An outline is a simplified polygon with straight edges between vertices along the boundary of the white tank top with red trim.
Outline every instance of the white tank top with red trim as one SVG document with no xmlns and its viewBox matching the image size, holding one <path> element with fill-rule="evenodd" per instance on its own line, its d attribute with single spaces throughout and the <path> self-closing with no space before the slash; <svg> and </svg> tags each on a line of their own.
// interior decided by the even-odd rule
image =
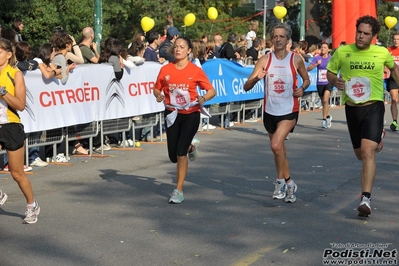
<svg viewBox="0 0 399 266">
<path fill-rule="evenodd" d="M 293 93 L 297 88 L 297 70 L 294 63 L 294 59 L 295 53 L 289 52 L 285 58 L 281 60 L 277 59 L 274 52 L 268 54 L 269 59 L 265 67 L 267 73 L 264 80 L 265 84 L 264 111 L 270 115 L 279 116 L 285 115 L 299 111 L 298 97 L 293 97 Z"/>
</svg>

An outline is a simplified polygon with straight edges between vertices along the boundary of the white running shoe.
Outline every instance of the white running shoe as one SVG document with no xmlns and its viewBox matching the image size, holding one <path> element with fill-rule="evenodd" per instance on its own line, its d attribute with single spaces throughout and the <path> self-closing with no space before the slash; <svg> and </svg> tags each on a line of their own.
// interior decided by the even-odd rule
<svg viewBox="0 0 399 266">
<path fill-rule="evenodd" d="M 194 138 L 191 143 L 191 144 L 194 148 L 194 150 L 190 152 L 189 152 L 188 156 L 190 161 L 195 161 L 198 156 L 198 150 L 197 150 L 200 143 L 200 142 L 198 138 Z"/>
<path fill-rule="evenodd" d="M 0 206 L 2 206 L 6 201 L 8 197 L 8 195 L 1 190 L 0 191 Z"/>
<path fill-rule="evenodd" d="M 108 151 L 112 149 L 110 145 L 106 144 L 103 144 L 103 145 L 98 147 L 94 149 L 94 151 L 99 152 L 101 152 L 101 148 L 102 146 L 103 151 Z"/>
<path fill-rule="evenodd" d="M 44 167 L 48 165 L 48 163 L 44 161 L 42 161 L 40 157 L 38 157 L 29 165 L 31 166 Z"/>
<path fill-rule="evenodd" d="M 332 124 L 332 116 L 330 115 L 328 115 L 326 119 L 327 123 L 327 128 L 331 128 Z"/>
<path fill-rule="evenodd" d="M 202 126 L 202 130 L 215 129 L 216 129 L 216 126 L 215 126 L 211 124 L 206 124 Z"/>
<path fill-rule="evenodd" d="M 370 204 L 371 200 L 365 196 L 362 196 L 361 200 L 359 204 L 358 211 L 359 211 L 358 216 L 364 217 L 368 217 L 371 213 L 371 208 Z"/>
<path fill-rule="evenodd" d="M 134 142 L 130 139 L 126 140 L 124 142 L 120 142 L 118 146 L 121 147 L 134 147 Z M 100 149 L 99 151 L 101 151 L 101 146 Z"/>
<path fill-rule="evenodd" d="M 27 206 L 25 214 L 26 216 L 24 220 L 23 219 L 23 224 L 31 224 L 36 223 L 38 219 L 37 218 L 40 212 L 40 207 L 36 201 L 35 200 L 36 206 L 34 207 L 29 207 Z"/>
<path fill-rule="evenodd" d="M 55 162 L 59 162 L 64 163 L 68 162 L 68 161 L 64 154 L 62 153 L 58 154 L 55 158 Z"/>
<path fill-rule="evenodd" d="M 244 120 L 244 122 L 251 123 L 259 122 L 258 121 L 258 120 L 251 117 L 251 118 Z"/>
<path fill-rule="evenodd" d="M 173 203 L 178 204 L 183 202 L 184 200 L 183 192 L 176 189 L 174 189 L 174 190 L 170 199 L 169 198 L 169 203 Z"/>
<path fill-rule="evenodd" d="M 32 170 L 32 167 L 25 165 L 24 166 L 24 172 L 28 172 Z M 3 171 L 9 171 L 9 168 L 7 164 L 3 169 Z"/>
<path fill-rule="evenodd" d="M 276 180 L 274 183 L 275 185 L 275 189 L 273 195 L 273 199 L 282 199 L 286 197 L 286 185 L 284 181 L 284 183 L 280 181 Z"/>
<path fill-rule="evenodd" d="M 297 189 L 297 185 L 292 181 L 291 180 L 290 184 L 286 184 L 287 187 L 285 201 L 287 203 L 294 203 L 296 200 L 296 196 L 293 194 L 295 193 Z M 292 183 L 294 184 L 291 184 Z"/>
</svg>

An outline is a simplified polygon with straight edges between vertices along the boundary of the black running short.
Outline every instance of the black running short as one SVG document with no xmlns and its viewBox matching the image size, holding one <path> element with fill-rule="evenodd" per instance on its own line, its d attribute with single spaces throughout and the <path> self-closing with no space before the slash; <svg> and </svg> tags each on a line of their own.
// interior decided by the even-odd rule
<svg viewBox="0 0 399 266">
<path fill-rule="evenodd" d="M 389 92 L 391 90 L 395 89 L 399 89 L 399 85 L 396 83 L 392 77 L 389 77 L 387 81 L 387 91 Z"/>
<path fill-rule="evenodd" d="M 9 124 L 4 124 L 0 125 L 0 144 L 3 148 L 7 150 L 14 151 L 19 149 L 24 146 L 25 137 L 24 126 L 20 123 L 7 123 Z"/>
<path fill-rule="evenodd" d="M 277 116 L 271 115 L 265 112 L 264 115 L 263 123 L 265 128 L 268 133 L 274 134 L 277 128 L 277 124 L 281 121 L 286 120 L 296 120 L 296 124 L 298 120 L 298 112 L 296 112 L 289 114 L 281 116 Z M 290 132 L 292 133 L 294 131 L 295 125 L 291 130 Z"/>
<path fill-rule="evenodd" d="M 325 91 L 329 91 L 331 92 L 333 88 L 333 86 L 329 83 L 325 85 L 317 85 L 317 89 L 319 97 L 322 98 L 323 98 L 323 96 Z"/>
<path fill-rule="evenodd" d="M 345 109 L 347 124 L 353 148 L 356 149 L 361 147 L 361 139 L 368 139 L 373 141 L 379 143 L 381 139 L 382 129 L 383 131 L 384 117 L 385 109 L 384 102 L 380 101 L 369 105 L 358 107 L 353 106 L 345 105 Z"/>
</svg>

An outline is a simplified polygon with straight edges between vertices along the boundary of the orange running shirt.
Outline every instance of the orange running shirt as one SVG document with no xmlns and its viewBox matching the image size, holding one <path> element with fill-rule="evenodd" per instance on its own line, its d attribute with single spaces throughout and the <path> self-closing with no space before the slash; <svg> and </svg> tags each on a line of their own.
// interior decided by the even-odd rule
<svg viewBox="0 0 399 266">
<path fill-rule="evenodd" d="M 203 90 L 209 90 L 213 88 L 213 87 L 206 75 L 204 71 L 191 62 L 190 61 L 184 69 L 178 69 L 175 67 L 175 63 L 170 63 L 162 67 L 158 75 L 157 82 L 156 80 L 155 88 L 159 89 L 165 96 L 164 101 L 165 105 L 171 105 L 171 94 L 176 90 L 188 91 L 190 99 L 190 103 L 196 101 L 198 95 L 197 90 L 197 86 Z M 187 114 L 200 111 L 200 105 L 195 105 L 188 109 L 178 110 L 178 113 Z"/>
<path fill-rule="evenodd" d="M 399 66 L 399 47 L 392 46 L 387 48 L 390 53 L 393 57 L 395 64 Z"/>
</svg>

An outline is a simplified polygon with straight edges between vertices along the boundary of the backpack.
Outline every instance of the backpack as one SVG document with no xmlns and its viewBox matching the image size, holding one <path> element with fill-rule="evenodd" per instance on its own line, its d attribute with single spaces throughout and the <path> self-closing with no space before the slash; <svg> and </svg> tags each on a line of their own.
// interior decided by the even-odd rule
<svg viewBox="0 0 399 266">
<path fill-rule="evenodd" d="M 219 58 L 226 58 L 225 53 L 225 48 L 227 44 L 227 42 L 225 42 L 221 47 L 219 51 Z"/>
</svg>

